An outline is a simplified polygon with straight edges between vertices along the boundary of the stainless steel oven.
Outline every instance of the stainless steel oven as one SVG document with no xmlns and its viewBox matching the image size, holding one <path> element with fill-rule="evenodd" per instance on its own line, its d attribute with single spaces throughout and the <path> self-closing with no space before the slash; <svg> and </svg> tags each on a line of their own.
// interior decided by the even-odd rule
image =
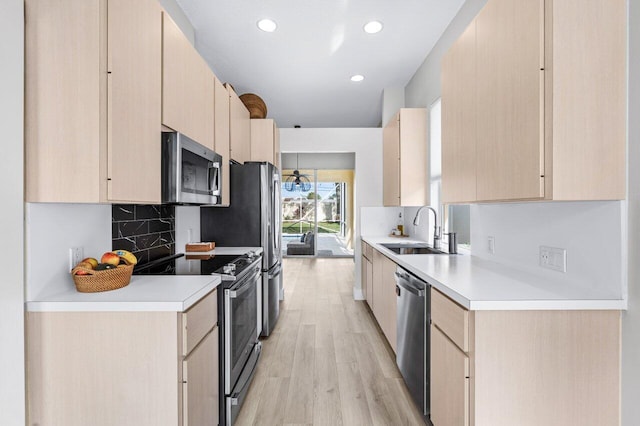
<svg viewBox="0 0 640 426">
<path fill-rule="evenodd" d="M 262 326 L 262 256 L 259 252 L 249 251 L 242 255 L 213 255 L 209 256 L 182 254 L 174 255 L 136 267 L 135 274 L 217 274 L 223 279 L 218 289 L 218 321 L 220 330 L 219 339 L 221 355 L 219 360 L 220 382 L 220 398 L 219 402 L 220 412 L 219 425 L 224 426 L 233 424 L 241 408 L 254 375 L 261 355 L 261 343 L 257 340 Z"/>
<path fill-rule="evenodd" d="M 252 263 L 231 285 L 223 284 L 223 329 L 224 367 L 223 371 L 224 383 L 224 424 L 232 425 L 242 405 L 255 371 L 261 352 L 261 344 L 258 340 L 258 307 L 259 291 L 262 285 L 261 258 L 255 258 Z M 223 279 L 233 277 L 223 275 Z"/>
</svg>

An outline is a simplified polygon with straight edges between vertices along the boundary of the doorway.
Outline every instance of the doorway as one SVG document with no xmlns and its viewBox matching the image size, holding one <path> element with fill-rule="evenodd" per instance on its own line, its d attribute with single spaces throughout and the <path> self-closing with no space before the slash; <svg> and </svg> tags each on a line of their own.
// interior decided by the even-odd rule
<svg viewBox="0 0 640 426">
<path fill-rule="evenodd" d="M 353 168 L 354 154 L 310 154 L 290 153 L 283 154 L 282 189 L 282 224 L 283 256 L 332 257 L 353 257 L 353 199 L 355 174 Z"/>
</svg>

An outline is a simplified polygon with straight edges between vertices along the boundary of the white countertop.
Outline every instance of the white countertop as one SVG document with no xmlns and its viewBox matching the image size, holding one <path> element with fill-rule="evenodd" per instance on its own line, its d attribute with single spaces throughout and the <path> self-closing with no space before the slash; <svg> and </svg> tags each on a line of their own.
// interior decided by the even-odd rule
<svg viewBox="0 0 640 426">
<path fill-rule="evenodd" d="M 219 285 L 221 281 L 220 277 L 216 275 L 133 275 L 130 284 L 123 288 L 106 292 L 88 293 L 79 293 L 73 286 L 69 286 L 64 290 L 54 294 L 41 297 L 36 300 L 26 302 L 26 310 L 34 312 L 90 311 L 94 312 L 117 311 L 167 311 L 182 312 L 186 310 Z M 219 247 L 208 252 L 188 253 L 195 255 L 241 255 L 251 251 L 262 253 L 263 249 L 259 247 Z"/>
<path fill-rule="evenodd" d="M 35 301 L 26 302 L 26 309 L 31 312 L 56 311 L 168 311 L 182 312 L 186 310 L 219 285 L 221 281 L 220 277 L 211 275 L 205 276 L 196 275 L 188 276 L 162 275 L 133 275 L 129 285 L 123 288 L 104 292 L 90 293 L 78 293 L 75 288 Z"/>
<path fill-rule="evenodd" d="M 423 242 L 411 239 L 387 237 L 362 237 L 363 240 L 405 269 L 422 279 L 466 308 L 472 310 L 621 310 L 628 308 L 625 300 L 613 290 L 593 289 L 587 286 L 581 287 L 560 280 L 554 280 L 466 254 L 450 255 L 398 255 L 379 244 L 384 243 L 400 243 Z"/>
</svg>

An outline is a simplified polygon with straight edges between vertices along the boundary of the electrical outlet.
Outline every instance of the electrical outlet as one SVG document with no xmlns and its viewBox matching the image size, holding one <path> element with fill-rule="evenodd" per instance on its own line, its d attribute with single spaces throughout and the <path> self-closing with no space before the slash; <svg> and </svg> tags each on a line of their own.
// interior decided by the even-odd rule
<svg viewBox="0 0 640 426">
<path fill-rule="evenodd" d="M 561 248 L 557 248 L 545 246 L 539 246 L 539 263 L 541 267 L 558 271 L 562 272 L 566 272 L 566 263 L 567 265 L 566 256 L 566 249 Z"/>
<path fill-rule="evenodd" d="M 495 254 L 495 239 L 493 236 L 489 236 L 487 241 L 488 243 L 487 249 L 490 254 Z"/>
<path fill-rule="evenodd" d="M 69 268 L 70 270 L 74 268 L 78 263 L 84 259 L 84 254 L 83 247 L 73 247 L 69 249 Z"/>
</svg>

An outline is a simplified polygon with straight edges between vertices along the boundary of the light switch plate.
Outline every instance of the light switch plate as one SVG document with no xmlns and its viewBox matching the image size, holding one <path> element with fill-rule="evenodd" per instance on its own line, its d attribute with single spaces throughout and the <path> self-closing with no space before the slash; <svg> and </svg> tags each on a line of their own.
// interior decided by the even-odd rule
<svg viewBox="0 0 640 426">
<path fill-rule="evenodd" d="M 487 248 L 489 253 L 492 254 L 496 253 L 495 252 L 495 239 L 493 236 L 489 236 L 488 239 L 488 244 Z"/>
<path fill-rule="evenodd" d="M 541 267 L 558 271 L 562 272 L 566 272 L 567 264 L 567 256 L 566 249 L 544 246 L 539 246 L 539 263 Z"/>
</svg>

